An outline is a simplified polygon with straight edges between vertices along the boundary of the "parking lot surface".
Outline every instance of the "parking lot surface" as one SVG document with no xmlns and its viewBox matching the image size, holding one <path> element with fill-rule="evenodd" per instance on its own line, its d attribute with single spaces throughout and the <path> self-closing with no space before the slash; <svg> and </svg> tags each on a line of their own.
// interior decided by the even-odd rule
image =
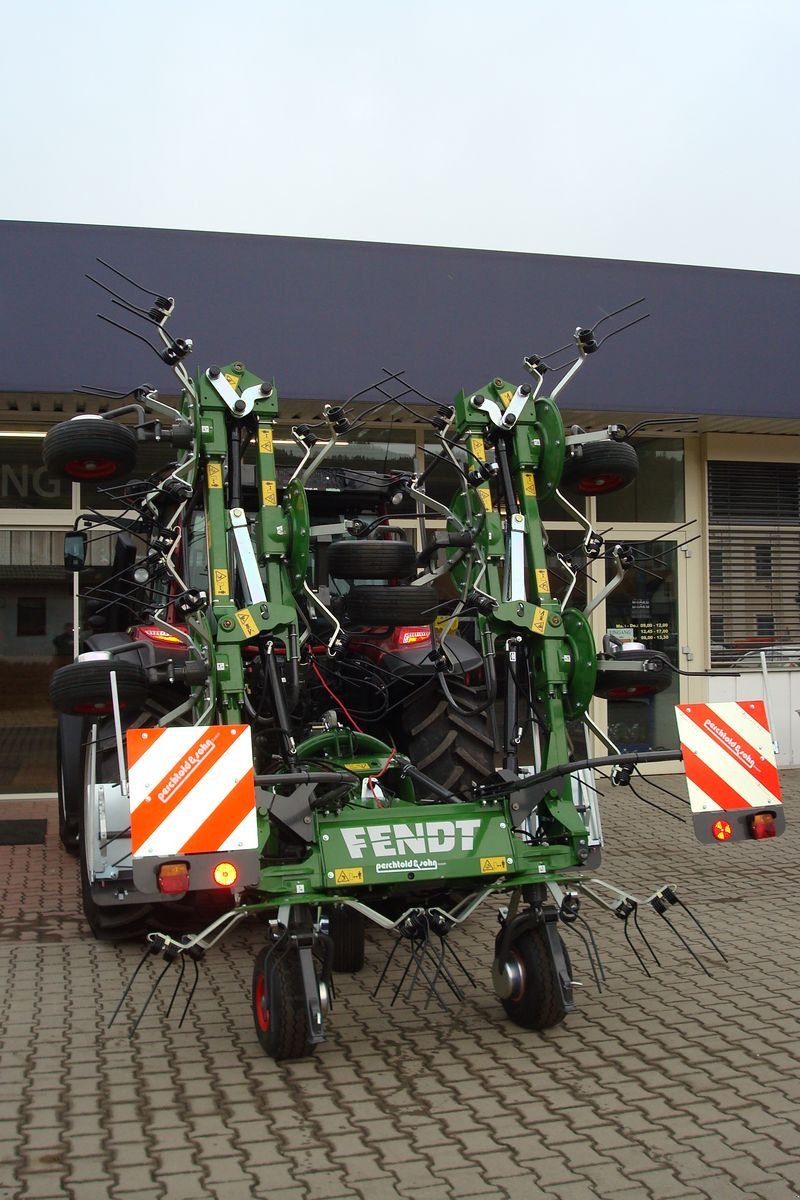
<svg viewBox="0 0 800 1200">
<path fill-rule="evenodd" d="M 497 904 L 487 905 L 454 935 L 454 945 L 477 984 L 443 1010 L 418 991 L 407 999 L 387 987 L 372 995 L 392 942 L 389 934 L 370 933 L 364 973 L 339 978 L 328 1040 L 307 1060 L 277 1065 L 263 1054 L 254 1034 L 249 995 L 252 963 L 264 933 L 254 924 L 209 951 L 189 1013 L 179 1028 L 189 971 L 171 1015 L 165 1015 L 173 989 L 167 976 L 135 1033 L 129 1031 L 162 965 L 149 958 L 113 1028 L 108 1021 L 141 954 L 141 946 L 93 942 L 80 915 L 75 864 L 59 847 L 54 803 L 1 803 L 0 817 L 48 817 L 47 845 L 0 846 L 0 1081 L 0 1200 L 197 1200 L 351 1200 L 447 1200 L 452 1197 L 662 1200 L 789 1200 L 800 1195 L 800 1071 L 797 868 L 800 839 L 800 773 L 783 772 L 788 830 L 780 840 L 741 846 L 703 846 L 694 840 L 686 806 L 647 783 L 607 792 L 602 803 L 606 849 L 599 876 L 644 897 L 671 883 L 728 956 L 726 964 L 679 906 L 669 916 L 696 952 L 697 963 L 652 909 L 640 921 L 662 965 L 656 966 L 631 924 L 627 928 L 652 974 L 646 976 L 625 938 L 621 920 L 584 904 L 603 958 L 608 982 L 597 991 L 581 941 L 567 929 L 579 1007 L 562 1026 L 538 1035 L 509 1024 L 489 982 Z M 683 780 L 675 775 L 658 782 L 683 798 Z"/>
</svg>

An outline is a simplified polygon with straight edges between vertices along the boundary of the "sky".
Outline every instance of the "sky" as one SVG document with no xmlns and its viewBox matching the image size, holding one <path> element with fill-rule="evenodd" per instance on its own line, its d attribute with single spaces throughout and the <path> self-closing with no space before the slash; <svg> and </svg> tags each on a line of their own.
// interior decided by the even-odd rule
<svg viewBox="0 0 800 1200">
<path fill-rule="evenodd" d="M 158 4 L 113 0 L 5 0 L 3 24 L 5 51 L 0 81 L 1 219 L 175 228 L 479 248 L 800 273 L 798 114 L 800 4 L 795 0 L 595 0 L 163 0 Z"/>
</svg>

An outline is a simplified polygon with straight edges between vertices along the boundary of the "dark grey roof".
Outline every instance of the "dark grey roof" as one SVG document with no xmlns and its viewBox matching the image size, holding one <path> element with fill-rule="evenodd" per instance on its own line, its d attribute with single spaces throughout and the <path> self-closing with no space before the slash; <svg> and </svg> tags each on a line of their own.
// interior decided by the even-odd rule
<svg viewBox="0 0 800 1200">
<path fill-rule="evenodd" d="M 581 409 L 753 415 L 784 418 L 798 416 L 794 371 L 794 338 L 800 298 L 800 276 L 711 268 L 402 245 L 135 228 L 0 221 L 0 262 L 2 266 L 0 391 L 64 392 L 86 383 L 123 390 L 145 381 L 174 392 L 172 375 L 145 346 L 95 319 L 97 312 L 114 313 L 109 301 L 83 277 L 103 258 L 151 288 L 177 297 L 177 310 L 168 328 L 177 336 L 194 338 L 196 365 L 243 360 L 256 374 L 275 377 L 286 399 L 340 400 L 374 380 L 382 368 L 405 369 L 409 380 L 439 401 L 449 401 L 460 386 L 472 390 L 496 375 L 522 382 L 521 356 L 546 352 L 570 340 L 574 328 L 643 295 L 651 318 L 607 344 L 564 393 L 566 404 Z"/>
</svg>

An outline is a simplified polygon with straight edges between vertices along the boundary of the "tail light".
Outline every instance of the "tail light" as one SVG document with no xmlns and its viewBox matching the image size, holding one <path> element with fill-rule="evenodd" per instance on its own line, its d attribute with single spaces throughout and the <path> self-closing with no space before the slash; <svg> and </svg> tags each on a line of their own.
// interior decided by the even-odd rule
<svg viewBox="0 0 800 1200">
<path fill-rule="evenodd" d="M 138 626 L 134 632 L 134 640 L 139 640 L 146 639 L 157 645 L 174 646 L 180 646 L 186 649 L 186 642 L 180 637 L 172 633 L 157 626 Z M 187 627 L 178 625 L 176 628 L 184 630 Z"/>
<path fill-rule="evenodd" d="M 760 812 L 752 815 L 748 820 L 749 830 L 752 837 L 756 839 L 762 839 L 777 837 L 777 831 L 775 815 L 773 812 Z"/>
<path fill-rule="evenodd" d="M 176 895 L 185 893 L 189 891 L 189 865 L 185 862 L 170 862 L 162 864 L 158 869 L 157 876 L 158 889 L 161 893 Z"/>
<path fill-rule="evenodd" d="M 394 629 L 391 636 L 391 644 L 393 648 L 397 648 L 410 645 L 420 644 L 431 640 L 431 632 L 429 626 L 410 626 L 406 627 L 400 626 Z"/>
</svg>

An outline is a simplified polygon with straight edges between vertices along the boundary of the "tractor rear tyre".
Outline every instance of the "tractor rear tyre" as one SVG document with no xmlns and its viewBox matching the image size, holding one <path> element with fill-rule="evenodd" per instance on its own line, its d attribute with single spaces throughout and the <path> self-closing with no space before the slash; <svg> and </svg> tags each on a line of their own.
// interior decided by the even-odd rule
<svg viewBox="0 0 800 1200">
<path fill-rule="evenodd" d="M 638 456 L 633 446 L 625 442 L 608 441 L 604 442 L 588 442 L 581 447 L 581 453 L 566 456 L 560 485 L 563 490 L 579 496 L 595 496 L 613 493 L 628 486 L 636 480 L 639 471 Z"/>
<path fill-rule="evenodd" d="M 63 714 L 93 716 L 111 713 L 113 709 L 110 675 L 115 672 L 120 706 L 122 710 L 140 708 L 148 695 L 148 681 L 144 670 L 139 663 L 118 659 L 77 661 L 57 669 L 50 678 L 49 697 L 54 707 Z"/>
<path fill-rule="evenodd" d="M 131 472 L 136 460 L 137 442 L 135 433 L 128 427 L 94 416 L 87 416 L 60 423 L 49 430 L 43 444 L 43 461 L 50 476 L 86 483 L 116 479 Z"/>
<path fill-rule="evenodd" d="M 509 945 L 506 956 L 512 982 L 509 996 L 501 1000 L 508 1017 L 517 1025 L 532 1030 L 542 1030 L 556 1026 L 564 1020 L 567 1012 L 562 995 L 546 932 L 543 925 L 521 931 Z M 568 971 L 572 969 L 568 953 L 562 940 L 562 948 Z M 502 929 L 496 940 L 496 952 L 500 947 L 503 935 Z"/>
<path fill-rule="evenodd" d="M 256 1036 L 264 1051 L 276 1061 L 304 1058 L 313 1053 L 316 1044 L 309 1042 L 305 995 L 299 954 L 295 950 L 281 951 L 270 944 L 259 951 L 254 964 L 252 984 L 252 1005 Z"/>
<path fill-rule="evenodd" d="M 409 756 L 414 764 L 435 782 L 458 794 L 465 793 L 472 783 L 481 783 L 493 775 L 495 750 L 489 709 L 485 707 L 487 697 L 484 689 L 469 686 L 461 681 L 449 680 L 448 688 L 460 711 L 452 708 L 436 682 L 413 695 L 401 712 L 397 728 L 393 731 L 398 749 Z"/>
<path fill-rule="evenodd" d="M 414 546 L 405 541 L 368 539 L 364 540 L 342 540 L 332 544 L 328 554 L 328 571 L 333 578 L 386 580 L 391 579 L 409 579 L 414 573 L 416 554 Z"/>
</svg>

